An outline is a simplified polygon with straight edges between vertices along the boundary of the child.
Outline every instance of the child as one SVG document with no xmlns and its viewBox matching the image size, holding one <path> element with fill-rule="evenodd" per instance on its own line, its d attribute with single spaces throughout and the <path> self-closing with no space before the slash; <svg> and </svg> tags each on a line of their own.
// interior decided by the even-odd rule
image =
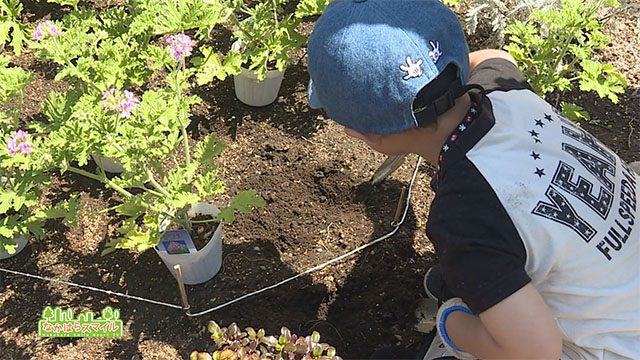
<svg viewBox="0 0 640 360">
<path fill-rule="evenodd" d="M 444 302 L 438 313 L 438 334 L 448 352 L 460 358 L 640 359 L 640 213 L 638 209 L 638 176 L 615 154 L 582 129 L 572 124 L 532 91 L 510 55 L 499 50 L 486 50 L 470 53 L 456 15 L 436 0 L 334 0 L 317 22 L 308 43 L 310 106 L 324 109 L 329 117 L 344 126 L 347 134 L 388 155 L 416 153 L 439 168 L 433 184 L 435 193 L 426 228 L 440 261 L 430 276 L 445 281 L 438 296 Z M 447 300 L 447 291 L 455 298 Z"/>
</svg>

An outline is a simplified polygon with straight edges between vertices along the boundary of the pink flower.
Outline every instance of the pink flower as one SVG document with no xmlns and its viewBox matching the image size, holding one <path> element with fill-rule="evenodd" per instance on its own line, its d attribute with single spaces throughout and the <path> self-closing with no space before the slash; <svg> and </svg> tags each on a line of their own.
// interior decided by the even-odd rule
<svg viewBox="0 0 640 360">
<path fill-rule="evenodd" d="M 168 37 L 165 41 L 169 44 L 167 47 L 170 52 L 172 57 L 177 61 L 184 61 L 185 58 L 191 54 L 194 43 L 189 36 L 182 34 L 176 34 Z"/>
<path fill-rule="evenodd" d="M 117 110 L 121 112 L 121 117 L 125 118 L 129 118 L 131 116 L 131 112 L 135 109 L 139 101 L 134 95 L 134 94 L 129 91 L 125 90 L 123 93 L 125 98 L 121 101 Z"/>
<path fill-rule="evenodd" d="M 102 100 L 101 104 L 103 108 L 107 108 L 110 110 L 115 110 L 115 109 L 119 102 L 119 100 L 116 93 L 117 93 L 117 89 L 116 88 L 112 88 L 108 90 L 107 90 L 103 93 Z"/>
<path fill-rule="evenodd" d="M 120 112 L 120 116 L 123 118 L 130 118 L 133 111 L 138 105 L 139 101 L 132 92 L 125 90 L 121 93 L 115 88 L 111 88 L 103 93 L 102 102 L 101 104 L 103 108 L 105 108 L 111 111 Z"/>
<path fill-rule="evenodd" d="M 39 41 L 46 38 L 50 36 L 53 37 L 61 35 L 62 33 L 56 26 L 55 24 L 48 20 L 39 23 L 36 28 L 33 34 L 32 39 L 36 41 Z"/>
<path fill-rule="evenodd" d="M 32 146 L 28 138 L 28 133 L 22 130 L 18 130 L 7 140 L 7 144 L 6 148 L 9 153 L 14 157 L 19 153 L 26 155 L 32 154 Z"/>
</svg>

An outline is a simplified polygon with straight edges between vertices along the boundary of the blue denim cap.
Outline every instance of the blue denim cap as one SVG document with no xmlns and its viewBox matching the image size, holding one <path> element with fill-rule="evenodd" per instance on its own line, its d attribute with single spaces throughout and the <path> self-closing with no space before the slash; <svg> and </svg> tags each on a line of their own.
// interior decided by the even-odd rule
<svg viewBox="0 0 640 360">
<path fill-rule="evenodd" d="M 308 42 L 308 69 L 311 78 L 308 89 L 309 103 L 312 108 L 323 108 L 330 117 L 340 124 L 361 132 L 380 134 L 398 133 L 418 126 L 413 107 L 414 100 L 419 91 L 433 80 L 450 64 L 455 64 L 462 83 L 467 82 L 469 63 L 468 56 L 469 52 L 463 30 L 455 14 L 446 6 L 436 0 L 333 0 L 317 21 Z"/>
</svg>

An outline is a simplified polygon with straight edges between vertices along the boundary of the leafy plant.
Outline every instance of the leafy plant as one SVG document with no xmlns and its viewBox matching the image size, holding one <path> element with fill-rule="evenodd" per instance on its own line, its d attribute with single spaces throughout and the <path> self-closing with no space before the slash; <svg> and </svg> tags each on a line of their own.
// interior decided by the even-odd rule
<svg viewBox="0 0 640 360">
<path fill-rule="evenodd" d="M 58 35 L 46 37 L 34 44 L 41 59 L 50 60 L 62 66 L 56 76 L 56 80 L 65 80 L 77 86 L 98 91 L 104 91 L 110 88 L 127 88 L 134 85 L 141 86 L 154 73 L 148 64 L 153 64 L 158 69 L 170 62 L 165 50 L 150 43 L 151 37 L 144 35 L 136 35 L 128 24 L 134 20 L 124 8 L 110 8 L 100 13 L 90 10 L 80 9 L 65 16 L 61 24 L 57 24 L 60 32 Z"/>
<path fill-rule="evenodd" d="M 62 22 L 54 24 L 61 28 L 61 33 L 41 39 L 34 46 L 38 51 L 40 58 L 52 61 L 62 66 L 55 80 L 64 80 L 99 91 L 104 91 L 111 88 L 128 88 L 132 86 L 142 86 L 156 70 L 164 69 L 172 61 L 162 46 L 159 36 L 174 33 L 181 33 L 187 30 L 195 30 L 196 37 L 201 38 L 207 35 L 212 27 L 227 20 L 234 9 L 228 1 L 156 0 L 131 0 L 124 6 L 113 7 L 97 12 L 92 10 L 78 9 L 65 16 Z"/>
<path fill-rule="evenodd" d="M 491 25 L 491 36 L 496 43 L 495 47 L 504 45 L 505 30 L 509 23 L 515 20 L 527 21 L 534 9 L 546 9 L 557 6 L 558 0 L 471 0 L 466 11 L 464 24 L 467 31 L 472 34 L 476 32 L 477 28 L 480 23 L 487 23 Z M 461 2 L 458 0 L 452 0 L 455 2 Z M 450 7 L 453 4 L 449 3 Z"/>
<path fill-rule="evenodd" d="M 167 37 L 165 52 L 169 62 L 164 86 L 135 94 L 133 88 L 112 87 L 101 93 L 92 87 L 79 86 L 65 93 L 52 93 L 45 104 L 44 111 L 50 121 L 45 128 L 49 132 L 51 151 L 62 171 L 70 171 L 96 180 L 120 194 L 121 204 L 109 209 L 126 218 L 119 229 L 122 236 L 111 241 L 103 253 L 108 253 L 116 249 L 132 249 L 143 251 L 156 245 L 164 232 L 174 224 L 190 230 L 192 222 L 187 213 L 191 205 L 222 194 L 225 188 L 217 176 L 217 167 L 214 160 L 224 149 L 225 145 L 212 134 L 192 146 L 186 129 L 189 124 L 190 107 L 200 101 L 199 97 L 184 94 L 189 87 L 188 81 L 195 73 L 195 69 L 186 67 L 185 59 L 191 52 L 193 41 L 183 33 Z M 247 213 L 254 207 L 265 205 L 264 201 L 253 191 L 245 191 L 237 194 L 227 207 L 222 208 L 217 218 L 203 221 L 219 221 L 232 222 L 236 211 Z M 116 160 L 123 165 L 125 172 L 117 177 L 109 177 L 99 165 L 95 173 L 81 168 L 92 154 Z"/>
<path fill-rule="evenodd" d="M 239 54 L 242 64 L 244 64 L 257 75 L 258 80 L 264 80 L 268 70 L 273 69 L 284 71 L 286 67 L 291 61 L 291 52 L 299 48 L 306 42 L 306 38 L 296 30 L 301 20 L 293 14 L 284 14 L 283 7 L 288 0 L 271 0 L 269 1 L 259 2 L 252 7 L 242 4 L 236 12 L 248 16 L 242 20 L 237 17 L 230 17 L 234 24 L 234 36 L 237 40 L 237 46 L 231 50 Z"/>
<path fill-rule="evenodd" d="M 33 75 L 18 67 L 11 67 L 9 58 L 0 54 L 0 104 L 4 105 L 5 111 L 0 113 L 0 124 L 4 129 L 13 126 L 20 114 L 23 102 L 23 90 L 26 85 L 33 77 Z M 14 101 L 14 105 L 9 103 Z"/>
<path fill-rule="evenodd" d="M 48 153 L 46 141 L 43 136 L 26 132 L 17 127 L 22 105 L 22 91 L 32 76 L 23 69 L 9 66 L 9 58 L 0 55 L 0 104 L 6 111 L 0 111 L 0 137 L 3 146 L 0 150 L 0 252 L 15 253 L 17 245 L 15 240 L 20 237 L 42 237 L 44 233 L 44 224 L 47 219 L 62 218 L 65 223 L 73 222 L 76 211 L 76 197 L 72 196 L 70 200 L 51 205 L 43 204 L 41 200 L 43 188 L 50 182 L 45 172 L 52 166 Z"/>
<path fill-rule="evenodd" d="M 320 343 L 320 334 L 314 331 L 310 336 L 300 337 L 294 334 L 286 327 L 282 327 L 279 337 L 265 335 L 264 329 L 255 330 L 250 327 L 243 331 L 234 323 L 222 329 L 215 321 L 210 321 L 208 327 L 217 349 L 212 354 L 194 351 L 190 356 L 190 360 L 245 360 L 262 359 L 285 360 L 309 360 L 313 359 L 334 360 L 342 359 L 336 353 L 336 349 L 325 343 Z"/>
<path fill-rule="evenodd" d="M 224 58 L 224 60 L 221 60 L 221 55 L 212 48 L 208 46 L 203 46 L 198 49 L 202 55 L 193 58 L 191 63 L 197 68 L 196 79 L 197 85 L 205 85 L 211 83 L 214 79 L 225 80 L 227 76 L 241 73 L 241 67 L 243 60 L 243 56 L 237 52 L 228 52 Z"/>
<path fill-rule="evenodd" d="M 19 0 L 0 0 L 0 49 L 4 47 L 6 43 L 10 43 L 16 55 L 20 55 L 28 39 L 26 34 L 28 26 L 19 21 L 19 17 L 23 9 L 23 6 Z"/>
<path fill-rule="evenodd" d="M 299 18 L 302 18 L 310 16 L 321 15 L 324 11 L 324 10 L 332 0 L 301 0 L 296 7 L 295 16 Z M 455 1 L 460 1 L 458 0 L 452 0 Z"/>
<path fill-rule="evenodd" d="M 121 204 L 104 211 L 113 211 L 125 218 L 119 229 L 121 236 L 110 241 L 103 253 L 108 253 L 116 249 L 146 250 L 158 243 L 164 231 L 175 225 L 190 229 L 192 222 L 187 213 L 191 205 L 220 195 L 225 191 L 222 182 L 216 178 L 217 170 L 214 158 L 222 152 L 224 144 L 211 135 L 192 146 L 186 130 L 190 116 L 190 107 L 200 101 L 199 97 L 186 94 L 190 80 L 198 71 L 186 65 L 196 42 L 184 33 L 176 33 L 166 37 L 159 37 L 167 31 L 193 29 L 198 33 L 207 31 L 231 12 L 224 2 L 131 0 L 124 6 L 118 6 L 99 11 L 80 9 L 72 11 L 59 23 L 46 23 L 46 34 L 35 45 L 41 58 L 47 59 L 61 65 L 56 79 L 70 82 L 72 89 L 63 93 L 51 93 L 45 103 L 44 113 L 49 121 L 37 129 L 48 134 L 52 160 L 63 172 L 69 171 L 91 178 L 116 191 L 120 196 Z M 213 221 L 233 222 L 235 212 L 249 212 L 254 207 L 263 205 L 264 201 L 252 191 L 238 193 Z M 101 164 L 104 158 L 121 163 L 125 171 L 118 177 L 108 177 Z M 82 168 L 93 156 L 99 165 L 94 173 Z M 156 81 L 151 87 L 148 82 L 154 73 Z"/>
<path fill-rule="evenodd" d="M 136 34 L 149 33 L 153 35 L 161 35 L 175 33 L 181 33 L 193 29 L 197 30 L 196 37 L 201 39 L 208 35 L 212 28 L 216 25 L 224 22 L 231 16 L 234 9 L 233 0 L 131 0 L 129 3 L 131 12 L 134 16 L 134 20 L 131 26 Z"/>
<path fill-rule="evenodd" d="M 531 84 L 535 92 L 542 96 L 549 94 L 557 90 L 559 94 L 574 89 L 576 82 L 582 91 L 594 91 L 601 97 L 606 97 L 615 103 L 619 102 L 617 94 L 623 93 L 626 79 L 610 65 L 593 60 L 596 51 L 605 48 L 611 40 L 601 32 L 602 24 L 598 18 L 598 12 L 604 7 L 616 7 L 620 4 L 615 0 L 562 0 L 559 9 L 534 10 L 528 22 L 516 21 L 505 30 L 510 35 L 509 44 L 505 47 L 518 62 L 524 74 Z M 563 115 L 575 121 L 587 113 L 575 104 L 564 104 Z"/>
</svg>

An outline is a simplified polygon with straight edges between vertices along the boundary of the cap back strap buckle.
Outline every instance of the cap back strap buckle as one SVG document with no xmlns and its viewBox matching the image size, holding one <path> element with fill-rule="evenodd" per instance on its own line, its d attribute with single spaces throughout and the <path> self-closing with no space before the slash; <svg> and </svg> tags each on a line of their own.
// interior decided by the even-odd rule
<svg viewBox="0 0 640 360">
<path fill-rule="evenodd" d="M 423 88 L 419 92 L 414 101 L 414 115 L 419 126 L 425 125 L 434 122 L 438 116 L 451 109 L 455 104 L 456 99 L 464 93 L 464 87 L 462 82 L 456 65 L 450 62 L 441 74 Z"/>
</svg>

